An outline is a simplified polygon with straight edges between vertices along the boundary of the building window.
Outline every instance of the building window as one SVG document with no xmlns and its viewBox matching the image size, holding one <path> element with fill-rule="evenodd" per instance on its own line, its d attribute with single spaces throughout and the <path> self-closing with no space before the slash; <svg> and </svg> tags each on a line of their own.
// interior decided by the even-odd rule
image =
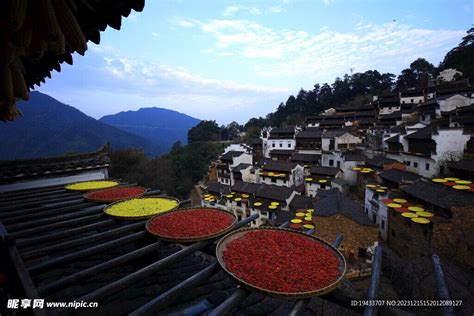
<svg viewBox="0 0 474 316">
<path fill-rule="evenodd" d="M 381 223 L 381 228 L 384 229 L 385 229 L 385 220 L 382 220 Z"/>
<path fill-rule="evenodd" d="M 334 166 L 334 161 L 335 160 L 331 159 L 329 161 L 329 166 Z"/>
<path fill-rule="evenodd" d="M 291 143 L 290 142 L 287 144 L 288 148 L 291 148 Z"/>
<path fill-rule="evenodd" d="M 411 162 L 410 161 L 406 161 L 407 166 L 410 166 L 411 164 Z"/>
<path fill-rule="evenodd" d="M 430 165 L 431 164 L 427 163 L 425 165 L 425 170 L 428 171 L 429 171 L 430 167 Z"/>
<path fill-rule="evenodd" d="M 411 99 L 411 103 L 414 103 L 414 99 Z"/>
<path fill-rule="evenodd" d="M 274 183 L 276 183 L 276 178 L 271 178 L 271 182 Z"/>
<path fill-rule="evenodd" d="M 274 148 L 275 147 L 275 143 L 272 143 L 272 147 Z"/>
<path fill-rule="evenodd" d="M 416 162 L 415 161 L 413 165 L 415 169 L 416 168 L 418 167 L 418 163 Z"/>
<path fill-rule="evenodd" d="M 366 213 L 367 215 L 368 213 L 368 208 L 365 209 Z"/>
<path fill-rule="evenodd" d="M 279 143 L 279 147 L 282 148 L 283 144 L 281 143 Z"/>
<path fill-rule="evenodd" d="M 377 218 L 375 214 L 372 214 L 372 219 L 375 224 L 377 219 Z"/>
<path fill-rule="evenodd" d="M 339 161 L 337 161 L 337 167 L 340 167 L 341 162 Z"/>
</svg>

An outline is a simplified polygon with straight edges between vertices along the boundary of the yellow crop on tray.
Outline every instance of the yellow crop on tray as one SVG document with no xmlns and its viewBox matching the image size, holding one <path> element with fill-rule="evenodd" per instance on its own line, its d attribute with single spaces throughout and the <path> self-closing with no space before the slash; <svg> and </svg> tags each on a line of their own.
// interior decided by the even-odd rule
<svg viewBox="0 0 474 316">
<path fill-rule="evenodd" d="M 147 217 L 155 215 L 169 211 L 174 209 L 178 206 L 178 202 L 175 200 L 167 198 L 153 197 L 149 197 L 145 198 L 136 198 L 124 201 L 111 205 L 105 209 L 105 213 L 112 216 L 118 217 L 131 218 L 135 217 L 140 218 Z"/>
<path fill-rule="evenodd" d="M 116 181 L 88 181 L 84 182 L 80 182 L 71 184 L 65 186 L 66 189 L 71 190 L 76 190 L 80 191 L 91 190 L 103 189 L 113 187 L 118 185 L 119 183 Z"/>
</svg>

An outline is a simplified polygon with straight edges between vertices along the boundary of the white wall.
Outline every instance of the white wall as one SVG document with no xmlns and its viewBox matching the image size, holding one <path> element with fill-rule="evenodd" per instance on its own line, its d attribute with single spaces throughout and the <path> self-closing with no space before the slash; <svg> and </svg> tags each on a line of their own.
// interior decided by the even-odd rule
<svg viewBox="0 0 474 316">
<path fill-rule="evenodd" d="M 392 113 L 400 110 L 400 106 L 384 106 L 379 109 L 379 115 L 383 115 L 390 114 Z"/>
</svg>

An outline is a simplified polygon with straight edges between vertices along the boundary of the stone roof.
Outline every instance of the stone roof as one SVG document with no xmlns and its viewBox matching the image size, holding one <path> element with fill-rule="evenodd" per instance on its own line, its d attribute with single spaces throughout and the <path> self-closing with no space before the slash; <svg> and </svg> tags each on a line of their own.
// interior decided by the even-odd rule
<svg viewBox="0 0 474 316">
<path fill-rule="evenodd" d="M 425 202 L 444 209 L 448 209 L 452 206 L 461 206 L 474 205 L 474 194 L 457 190 L 438 184 L 433 183 L 430 181 L 420 180 L 409 185 L 402 187 L 402 190 L 408 194 L 416 198 Z"/>
<path fill-rule="evenodd" d="M 315 209 L 314 216 L 321 216 L 325 217 L 332 216 L 339 214 L 361 225 L 374 227 L 378 226 L 370 220 L 364 212 L 362 205 L 355 200 L 343 194 L 337 189 L 333 188 L 328 190 L 322 190 L 317 192 L 313 208 Z"/>
<path fill-rule="evenodd" d="M 22 160 L 4 161 L 0 161 L 0 183 L 8 183 L 39 178 L 44 178 L 69 176 L 96 169 L 108 168 L 110 165 L 110 160 L 108 155 L 109 149 L 109 145 L 107 144 L 97 151 L 92 153 L 81 154 L 42 158 Z"/>
<path fill-rule="evenodd" d="M 413 182 L 418 180 L 422 177 L 414 173 L 409 172 L 396 169 L 391 169 L 380 172 L 378 176 L 385 180 L 386 180 L 400 184 L 408 182 Z"/>
</svg>

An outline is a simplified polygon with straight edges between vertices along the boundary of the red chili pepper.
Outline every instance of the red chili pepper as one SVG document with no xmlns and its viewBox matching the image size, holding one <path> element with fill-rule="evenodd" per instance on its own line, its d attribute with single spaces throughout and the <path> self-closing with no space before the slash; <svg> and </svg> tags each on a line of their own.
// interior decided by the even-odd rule
<svg viewBox="0 0 474 316">
<path fill-rule="evenodd" d="M 298 292 L 313 291 L 331 285 L 340 275 L 339 268 L 339 261 L 334 252 L 325 245 L 313 239 L 288 231 L 266 230 L 251 231 L 227 244 L 226 249 L 223 254 L 223 259 L 228 270 L 237 277 L 255 286 L 273 291 L 284 292 Z"/>
<path fill-rule="evenodd" d="M 160 236 L 164 236 L 174 238 L 198 238 L 213 235 L 225 230 L 233 223 L 235 218 L 232 215 L 222 211 L 213 209 L 197 209 L 186 209 L 168 213 L 151 220 L 150 224 L 148 226 L 151 232 Z"/>
<path fill-rule="evenodd" d="M 126 199 L 142 195 L 145 191 L 145 189 L 138 187 L 118 187 L 116 188 L 106 189 L 98 191 L 94 191 L 87 194 L 87 197 L 94 200 L 113 201 Z"/>
</svg>

